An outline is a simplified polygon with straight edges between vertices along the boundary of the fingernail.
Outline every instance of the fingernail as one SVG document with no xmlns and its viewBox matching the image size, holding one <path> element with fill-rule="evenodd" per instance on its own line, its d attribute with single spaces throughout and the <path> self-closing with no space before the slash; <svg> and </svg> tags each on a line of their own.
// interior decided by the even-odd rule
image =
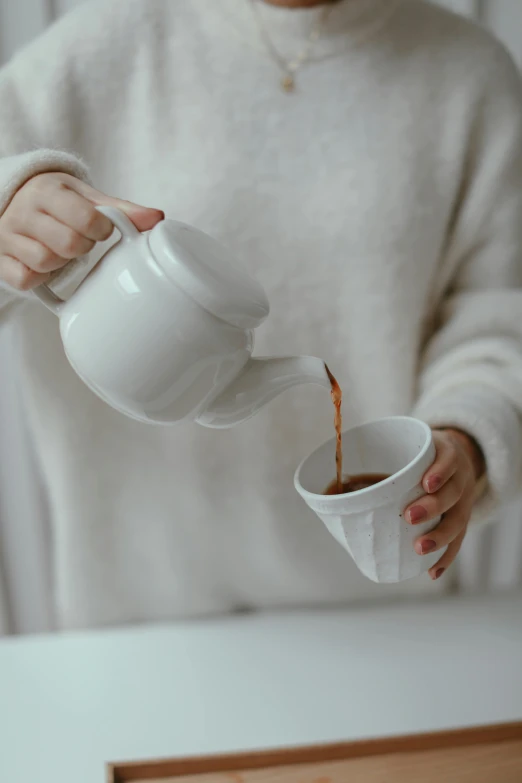
<svg viewBox="0 0 522 783">
<path fill-rule="evenodd" d="M 427 486 L 428 492 L 432 493 L 437 491 L 441 486 L 443 482 L 442 477 L 438 475 L 434 475 L 429 478 L 427 482 Z"/>
<path fill-rule="evenodd" d="M 419 554 L 426 554 L 436 549 L 437 545 L 435 541 L 431 540 L 424 540 L 417 542 L 415 546 L 416 550 Z"/>
<path fill-rule="evenodd" d="M 412 507 L 407 514 L 409 522 L 413 524 L 421 521 L 427 519 L 427 513 L 425 508 L 417 505 Z"/>
<path fill-rule="evenodd" d="M 440 568 L 436 571 L 434 579 L 439 579 L 443 574 L 445 570 L 444 568 Z"/>
</svg>

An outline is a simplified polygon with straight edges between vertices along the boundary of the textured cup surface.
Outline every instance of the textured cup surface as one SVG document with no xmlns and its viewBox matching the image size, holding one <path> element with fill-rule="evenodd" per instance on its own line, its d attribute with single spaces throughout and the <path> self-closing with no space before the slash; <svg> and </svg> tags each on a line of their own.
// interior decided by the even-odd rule
<svg viewBox="0 0 522 783">
<path fill-rule="evenodd" d="M 418 576 L 429 569 L 443 554 L 443 550 L 427 555 L 418 555 L 414 549 L 414 540 L 436 527 L 440 517 L 414 526 L 404 520 L 403 511 L 412 502 L 424 494 L 421 484 L 422 477 L 435 458 L 435 449 L 430 428 L 419 420 L 408 417 L 392 417 L 367 423 L 349 430 L 343 433 L 343 472 L 346 476 L 368 473 L 390 474 L 389 478 L 379 484 L 348 494 L 326 496 L 322 494 L 335 475 L 335 437 L 324 444 L 303 461 L 295 473 L 295 487 L 307 504 L 323 522 L 331 534 L 350 554 L 361 572 L 372 581 L 384 583 L 399 582 Z"/>
</svg>

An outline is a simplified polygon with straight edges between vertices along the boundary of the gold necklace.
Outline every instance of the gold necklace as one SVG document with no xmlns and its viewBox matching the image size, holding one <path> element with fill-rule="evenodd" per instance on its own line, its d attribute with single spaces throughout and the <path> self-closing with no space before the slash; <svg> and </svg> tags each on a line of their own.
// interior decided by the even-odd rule
<svg viewBox="0 0 522 783">
<path fill-rule="evenodd" d="M 314 45 L 320 37 L 324 29 L 324 27 L 335 5 L 334 3 L 330 4 L 324 8 L 309 35 L 305 46 L 295 57 L 289 60 L 282 56 L 273 43 L 267 29 L 258 7 L 258 0 L 250 0 L 250 2 L 259 31 L 267 52 L 280 69 L 283 75 L 281 79 L 281 87 L 285 92 L 290 93 L 294 91 L 296 86 L 296 74 L 300 67 L 309 60 Z"/>
</svg>

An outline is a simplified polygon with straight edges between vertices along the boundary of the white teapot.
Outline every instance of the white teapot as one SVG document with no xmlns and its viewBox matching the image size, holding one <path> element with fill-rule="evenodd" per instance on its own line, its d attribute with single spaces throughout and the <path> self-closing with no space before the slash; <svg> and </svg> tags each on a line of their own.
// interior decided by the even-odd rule
<svg viewBox="0 0 522 783">
<path fill-rule="evenodd" d="M 219 243 L 200 231 L 172 220 L 161 221 L 151 232 L 140 233 L 123 213 L 111 207 L 98 207 L 99 211 L 109 218 L 122 234 L 121 240 L 108 251 L 68 300 L 62 301 L 46 286 L 39 286 L 33 293 L 60 318 L 60 329 L 66 354 L 73 368 L 92 391 L 115 409 L 137 420 L 154 424 L 173 424 L 190 419 L 208 427 L 227 428 L 247 419 L 282 391 L 301 383 L 317 383 L 330 388 L 324 362 L 312 357 L 252 358 L 254 331 L 268 316 L 269 305 L 263 288 L 241 270 L 230 263 L 227 252 Z"/>
</svg>

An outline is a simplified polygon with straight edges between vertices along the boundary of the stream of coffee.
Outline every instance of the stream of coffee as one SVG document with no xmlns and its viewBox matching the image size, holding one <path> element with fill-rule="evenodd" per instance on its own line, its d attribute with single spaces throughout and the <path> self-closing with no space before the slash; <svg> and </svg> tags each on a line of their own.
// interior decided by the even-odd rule
<svg viewBox="0 0 522 783">
<path fill-rule="evenodd" d="M 383 481 L 389 477 L 388 474 L 376 474 L 372 473 L 356 475 L 343 479 L 342 425 L 342 391 L 337 381 L 325 363 L 326 370 L 331 386 L 331 396 L 335 411 L 334 422 L 336 437 L 336 452 L 335 456 L 336 468 L 336 477 L 328 486 L 323 493 L 327 495 L 343 494 L 357 491 L 367 488 Z"/>
<path fill-rule="evenodd" d="M 334 422 L 336 437 L 336 453 L 335 457 L 336 467 L 336 484 L 337 494 L 343 493 L 343 466 L 342 443 L 342 391 L 337 381 L 325 363 L 326 370 L 331 386 L 331 396 L 335 411 Z M 327 494 L 335 494 L 331 492 Z"/>
</svg>

